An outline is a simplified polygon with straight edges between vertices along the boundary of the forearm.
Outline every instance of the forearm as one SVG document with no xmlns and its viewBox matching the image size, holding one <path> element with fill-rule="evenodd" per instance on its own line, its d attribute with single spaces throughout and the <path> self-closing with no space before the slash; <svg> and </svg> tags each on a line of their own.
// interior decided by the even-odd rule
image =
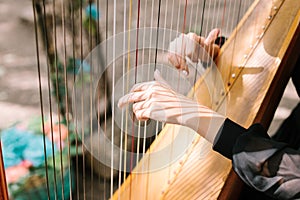
<svg viewBox="0 0 300 200">
<path fill-rule="evenodd" d="M 223 125 L 226 119 L 224 116 L 217 113 L 206 107 L 200 105 L 196 105 L 192 113 L 186 112 L 182 112 L 184 113 L 183 118 L 183 124 L 191 128 L 204 138 L 211 143 L 214 143 L 214 141 L 219 131 Z"/>
</svg>

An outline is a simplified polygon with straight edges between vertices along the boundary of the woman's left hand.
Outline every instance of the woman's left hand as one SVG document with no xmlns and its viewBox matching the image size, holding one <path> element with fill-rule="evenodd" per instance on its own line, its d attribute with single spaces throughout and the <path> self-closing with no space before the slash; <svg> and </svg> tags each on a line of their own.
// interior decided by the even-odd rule
<svg viewBox="0 0 300 200">
<path fill-rule="evenodd" d="M 211 121 L 212 117 L 216 117 L 223 122 L 225 118 L 208 108 L 199 104 L 195 101 L 175 92 L 165 81 L 160 75 L 159 71 L 155 71 L 154 75 L 155 81 L 140 83 L 134 85 L 130 92 L 119 100 L 118 105 L 121 108 L 130 103 L 133 103 L 133 111 L 135 115 L 138 120 L 143 120 L 152 119 L 167 123 L 177 124 L 185 126 L 191 128 L 200 134 L 205 137 L 206 134 Z"/>
</svg>

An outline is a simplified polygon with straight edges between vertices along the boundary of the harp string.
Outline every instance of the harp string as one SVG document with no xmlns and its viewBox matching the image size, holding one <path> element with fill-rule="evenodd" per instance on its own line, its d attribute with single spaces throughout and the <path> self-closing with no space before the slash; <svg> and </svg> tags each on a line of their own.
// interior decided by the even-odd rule
<svg viewBox="0 0 300 200">
<path fill-rule="evenodd" d="M 70 1 L 71 18 L 72 38 L 72 57 L 74 58 L 72 62 L 73 70 L 73 80 L 72 84 L 76 89 L 75 78 L 76 71 L 75 62 L 76 55 L 75 51 L 76 47 L 77 47 L 75 39 L 75 7 L 73 1 Z M 79 153 L 78 149 L 80 146 L 78 135 L 79 134 L 75 134 L 75 149 L 76 153 L 75 158 L 75 180 L 76 195 L 78 200 L 80 196 L 79 193 L 80 192 L 79 185 Z M 77 106 L 74 106 L 73 109 L 73 116 L 77 116 Z M 76 119 L 74 123 L 74 130 L 78 131 L 78 123 Z M 78 90 L 74 89 L 74 93 L 76 93 L 76 91 Z"/>
<path fill-rule="evenodd" d="M 228 76 L 228 86 L 230 86 L 230 82 L 229 81 L 233 72 L 233 65 L 232 67 L 233 61 L 233 56 L 236 54 L 234 53 L 236 49 L 236 42 L 237 34 L 235 34 L 235 37 L 233 43 L 233 48 L 230 67 L 228 68 L 230 68 L 229 71 L 230 72 Z M 235 24 L 238 24 L 240 16 L 241 4 L 241 0 L 239 1 L 238 10 L 238 15 L 236 19 L 236 21 L 234 21 L 234 19 L 232 21 L 232 27 L 234 27 L 234 23 L 235 22 L 236 22 Z M 236 3 L 235 5 L 234 3 L 234 8 L 233 12 L 235 12 Z"/>
<path fill-rule="evenodd" d="M 175 0 L 173 0 L 172 3 L 171 17 L 171 21 L 170 25 L 171 23 L 170 30 L 174 30 L 173 29 L 173 25 L 174 21 L 173 22 L 174 16 L 174 9 L 175 5 L 174 7 L 175 3 Z M 171 39 L 172 41 L 171 36 L 171 31 L 170 31 L 169 36 L 170 38 L 169 43 L 171 43 Z M 164 123 L 161 125 L 164 126 Z"/>
<path fill-rule="evenodd" d="M 141 121 L 139 121 L 139 125 L 137 141 L 137 146 L 136 165 L 138 165 L 140 153 L 140 140 L 141 132 L 140 128 L 142 125 Z M 143 42 L 142 49 L 142 54 L 141 65 L 143 66 L 145 63 L 145 31 L 143 31 L 143 37 L 142 44 Z M 143 27 L 146 28 L 146 19 L 145 17 L 147 13 L 147 6 L 146 8 L 147 2 L 144 2 L 144 10 L 143 12 L 144 16 L 143 23 L 144 21 Z M 146 131 L 146 122 L 144 122 L 143 129 L 144 127 L 143 139 L 142 143 L 142 147 L 144 147 L 146 140 L 145 141 L 146 134 L 145 129 Z M 144 69 L 142 66 L 141 73 L 141 74 L 145 74 Z M 144 152 L 142 152 L 142 157 L 144 154 Z"/>
<path fill-rule="evenodd" d="M 146 120 L 143 125 L 144 130 L 143 134 L 142 147 L 142 157 L 144 157 L 146 148 L 146 142 L 147 132 L 146 127 L 147 129 L 147 125 Z M 145 62 L 145 37 L 146 35 L 144 30 L 143 33 L 143 41 L 142 56 L 142 60 L 141 62 L 142 66 L 146 63 Z M 139 129 L 138 137 L 137 142 L 138 140 L 137 147 L 138 147 L 137 149 L 136 164 L 137 166 L 139 161 L 140 143 L 140 127 Z M 144 18 L 144 23 L 143 27 L 146 28 L 147 26 L 146 22 L 147 22 L 145 15 L 146 17 L 147 15 L 147 0 L 144 3 L 144 12 L 143 10 Z M 145 72 L 143 66 L 141 70 L 142 72 L 140 73 L 144 74 Z M 141 122 L 139 120 L 139 127 L 141 126 Z M 143 172 L 144 170 L 144 165 L 142 170 Z M 141 191 L 141 193 L 144 193 L 144 191 Z M 149 74 L 146 75 L 149 76 Z M 149 79 L 150 78 L 146 79 L 149 80 Z M 147 70 L 146 73 L 148 72 Z"/>
<path fill-rule="evenodd" d="M 115 36 L 113 39 L 113 61 L 112 81 L 112 101 L 111 99 L 112 107 L 112 116 L 111 135 L 112 133 L 111 140 L 112 145 L 111 148 L 111 167 L 110 171 L 111 175 L 110 186 L 110 196 L 114 195 L 113 194 L 113 174 L 114 164 L 113 160 L 114 156 L 114 129 L 115 113 L 114 109 L 115 97 L 115 57 L 116 59 L 115 53 L 116 45 Z M 116 34 L 116 15 L 117 11 L 116 6 L 116 0 L 114 0 L 114 4 L 113 2 L 114 7 L 113 10 L 114 8 L 113 14 L 114 12 L 113 21 L 113 36 L 117 35 Z"/>
<path fill-rule="evenodd" d="M 140 0 L 138 0 L 137 10 L 138 10 L 137 18 L 137 22 L 136 29 L 137 27 L 136 40 L 136 50 L 135 55 L 136 53 L 135 70 L 135 84 L 137 83 L 138 69 L 138 63 L 139 59 L 138 54 L 139 36 L 140 20 L 140 10 L 141 4 Z M 131 146 L 131 153 L 130 168 L 130 172 L 132 172 L 134 166 L 133 162 L 134 156 L 134 147 L 135 143 L 134 136 L 135 138 L 134 130 L 134 126 L 132 126 Z M 136 149 L 136 163 L 134 164 L 137 164 L 139 159 L 138 160 L 140 140 L 140 135 L 141 121 L 138 121 L 138 131 Z M 132 124 L 134 124 L 135 117 L 133 117 L 132 120 L 133 121 Z"/>
<path fill-rule="evenodd" d="M 188 32 L 191 32 L 192 22 L 193 16 L 192 18 L 194 9 L 194 3 L 191 3 L 190 16 L 188 28 Z M 187 2 L 186 3 L 187 5 Z"/>
<path fill-rule="evenodd" d="M 75 84 L 75 73 L 76 75 L 75 60 L 76 57 L 75 52 L 75 10 L 74 6 L 73 1 L 70 1 L 70 8 L 71 28 L 71 33 L 72 47 L 71 45 L 72 52 L 71 54 L 74 59 L 72 61 L 71 65 L 73 66 L 73 70 L 72 74 L 73 74 L 72 84 L 74 87 L 75 89 L 76 85 Z M 77 198 L 79 198 L 79 183 L 78 176 L 79 172 L 78 163 L 78 147 L 79 145 L 78 140 L 78 136 L 79 135 L 75 134 L 75 158 L 75 180 L 74 178 L 76 194 Z M 77 116 L 77 108 L 78 107 L 74 106 L 72 112 L 72 119 L 74 119 L 74 116 Z M 74 122 L 74 130 L 78 130 L 78 126 L 77 121 L 76 119 Z M 72 177 L 71 172 L 70 170 L 70 179 L 72 182 Z M 71 191 L 71 195 L 70 197 L 72 200 L 72 196 L 73 194 Z M 68 165 L 71 165 L 72 161 L 70 159 L 70 164 Z M 74 89 L 74 93 L 77 91 Z M 72 187 L 72 185 L 69 186 Z M 69 126 L 68 129 L 69 131 Z"/>
<path fill-rule="evenodd" d="M 158 47 L 158 43 L 159 33 L 160 23 L 161 7 L 161 0 L 159 0 L 158 5 L 158 9 L 157 22 L 156 29 L 157 27 L 156 36 L 156 44 L 155 53 L 154 68 L 154 72 L 157 68 L 157 63 Z M 159 131 L 159 121 L 156 121 L 156 128 L 155 133 L 156 139 Z"/>
<path fill-rule="evenodd" d="M 227 17 L 227 20 L 225 19 L 226 11 L 228 7 L 228 11 L 227 13 L 231 13 L 234 11 L 231 11 L 232 5 L 231 7 L 232 1 L 229 2 L 229 6 L 227 6 L 227 2 L 228 1 L 224 0 L 223 12 L 222 19 L 222 26 L 224 25 L 225 21 L 226 21 L 226 24 L 224 28 L 224 32 L 228 32 L 226 33 L 230 32 L 230 20 L 228 18 L 230 17 Z M 224 82 L 228 82 L 229 80 L 227 76 L 227 79 L 224 80 Z M 225 67 L 222 65 L 223 66 L 218 66 L 221 68 Z M 231 18 L 231 20 L 232 22 L 234 18 Z M 223 58 L 222 58 L 223 60 L 225 59 Z M 221 63 L 223 63 L 222 61 Z M 226 92 L 227 94 L 227 91 Z"/>
<path fill-rule="evenodd" d="M 93 141 L 93 131 L 94 133 L 93 124 L 93 114 L 92 116 L 93 110 L 93 75 L 94 67 L 95 67 L 92 62 L 90 65 L 90 77 L 89 94 L 89 98 L 90 104 L 89 102 L 90 107 L 89 110 L 90 116 L 89 114 L 90 122 L 90 144 L 92 147 Z M 93 47 L 93 43 L 92 22 L 92 15 L 91 2 L 89 2 L 88 5 L 89 9 L 87 10 L 89 11 L 88 16 L 88 44 L 89 52 L 91 52 Z M 92 183 L 94 182 L 93 169 L 94 164 L 94 160 L 92 157 L 94 154 L 94 147 L 90 148 L 90 178 Z M 93 184 L 91 184 L 91 193 L 90 191 L 92 200 L 94 196 L 94 194 L 93 190 L 94 190 Z"/>
<path fill-rule="evenodd" d="M 83 1 L 80 1 L 80 7 L 79 11 L 80 19 L 79 21 L 80 25 L 80 66 L 83 66 L 84 53 L 83 52 L 83 26 L 82 28 L 83 20 Z M 86 163 L 85 153 L 83 153 L 82 156 L 82 173 L 83 185 L 82 183 L 83 191 L 83 197 L 86 198 L 86 187 L 85 183 L 86 179 L 86 172 L 85 161 Z M 84 152 L 85 152 L 84 146 L 85 140 L 85 135 L 84 133 L 85 131 L 83 126 L 81 126 L 81 151 Z M 81 121 L 85 121 L 84 116 L 84 99 L 83 95 L 81 95 Z M 84 93 L 84 86 L 83 81 L 80 81 L 81 85 L 81 94 L 85 94 Z M 82 80 L 84 80 L 83 73 L 80 73 L 81 79 Z M 80 198 L 80 196 L 77 197 Z"/>
<path fill-rule="evenodd" d="M 147 171 L 146 176 L 146 187 L 145 196 L 147 197 L 149 193 L 149 174 Z M 154 3 L 155 1 L 153 0 L 151 6 L 151 15 L 150 26 L 153 26 L 154 22 L 153 18 L 154 12 Z M 148 159 L 148 163 L 146 167 L 146 170 L 149 170 L 151 161 L 151 153 L 152 151 L 151 144 L 148 149 L 149 155 Z M 151 51 L 149 51 L 148 54 L 148 63 L 151 63 Z M 152 44 L 152 31 L 151 31 L 149 36 L 150 44 Z M 143 155 L 145 155 L 146 151 L 145 145 L 144 144 L 143 150 Z M 148 81 L 151 73 L 149 67 L 148 70 Z M 144 136 L 146 136 L 146 130 L 144 130 Z M 156 63 L 155 66 L 156 68 Z M 145 125 L 146 127 L 146 122 Z M 156 125 L 157 127 L 157 122 Z M 143 143 L 145 144 L 146 142 Z M 157 24 L 159 24 L 158 22 Z M 144 168 L 143 169 L 144 171 Z"/>
<path fill-rule="evenodd" d="M 136 45 L 135 56 L 134 75 L 134 84 L 138 83 L 137 82 L 137 75 L 138 69 L 137 71 L 138 63 L 138 43 L 139 33 L 140 15 L 140 0 L 138 0 L 137 3 L 137 9 L 138 13 L 137 13 L 136 32 Z M 131 143 L 130 162 L 130 166 L 129 171 L 131 174 L 133 167 L 134 149 L 135 141 L 134 143 L 135 128 L 134 124 L 136 119 L 134 114 L 132 110 L 132 117 L 131 122 L 132 120 L 131 138 Z M 132 188 L 132 182 L 131 180 L 129 197 L 131 200 Z M 140 123 L 138 126 L 138 129 L 140 129 Z M 130 7 L 131 9 L 132 7 L 132 3 Z M 125 160 L 124 160 L 125 162 L 127 161 Z M 130 26 L 129 29 L 130 31 Z M 129 51 L 128 53 L 130 53 Z M 138 137 L 137 139 L 139 139 Z"/>
<path fill-rule="evenodd" d="M 108 100 L 107 98 L 108 86 L 107 82 L 108 78 L 108 74 L 107 76 L 105 71 L 104 76 L 104 106 L 105 104 L 104 111 L 104 133 L 107 133 L 107 108 Z M 108 39 L 108 18 L 109 20 L 108 13 L 108 6 L 109 0 L 106 0 L 105 17 L 105 41 L 109 40 Z M 106 176 L 104 176 L 103 181 L 104 181 L 103 188 L 104 193 L 103 195 L 104 199 L 105 199 L 107 195 L 106 192 L 106 182 L 107 184 Z M 107 55 L 108 47 L 106 42 L 105 49 L 105 65 L 103 66 L 107 66 L 109 64 L 107 63 L 108 57 L 108 53 Z M 106 143 L 104 143 L 104 153 L 106 156 Z M 107 172 L 107 168 L 105 166 L 104 170 L 104 174 L 108 173 Z"/>
<path fill-rule="evenodd" d="M 67 131 L 68 131 L 67 136 L 67 157 L 68 164 L 67 162 L 68 168 L 69 188 L 69 195 L 72 200 L 72 188 L 71 165 L 71 161 L 70 150 L 71 144 L 69 134 L 70 134 L 69 117 L 69 93 L 68 84 L 67 65 L 67 54 L 66 35 L 66 18 L 65 1 L 61 1 L 62 5 L 62 18 L 63 44 L 64 50 L 63 55 L 64 65 L 63 63 L 64 69 L 64 80 L 65 102 L 66 109 L 65 112 L 65 118 L 64 122 L 66 123 Z M 60 141 L 61 151 L 62 153 L 62 147 L 61 134 L 60 136 Z M 64 182 L 62 182 L 63 187 L 62 194 L 64 194 Z M 61 166 L 63 167 L 63 163 Z M 63 175 L 62 173 L 62 177 L 64 177 Z"/>
<path fill-rule="evenodd" d="M 216 87 L 214 87 L 211 94 L 212 100 L 210 106 L 213 110 L 214 109 L 213 105 L 214 101 L 218 101 L 219 100 L 215 100 L 216 91 Z M 215 23 L 214 27 L 217 27 L 217 20 L 214 13 L 208 12 L 207 17 L 208 19 L 211 18 L 212 18 L 212 20 L 211 24 L 214 24 L 214 20 L 216 19 L 216 25 Z M 208 21 L 207 19 L 205 30 L 205 35 L 208 35 L 210 30 L 209 29 L 209 19 Z M 215 49 L 211 46 L 209 46 L 208 51 L 208 52 L 212 51 L 212 58 L 208 58 L 208 59 L 213 60 L 214 50 Z M 209 0 L 208 7 L 209 11 L 211 9 L 212 5 L 212 0 Z M 214 83 L 217 79 L 217 76 L 216 73 L 212 78 Z M 216 11 L 216 5 L 214 2 L 214 5 L 213 10 Z M 210 66 L 211 68 L 216 67 L 213 64 Z M 203 53 L 204 54 L 205 54 L 204 50 Z M 223 27 L 218 27 L 221 28 Z M 209 60 L 208 62 L 210 62 Z M 211 27 L 210 28 L 211 30 Z M 211 49 L 212 48 L 214 49 Z"/>
<path fill-rule="evenodd" d="M 41 71 L 40 60 L 39 47 L 39 43 L 37 19 L 37 9 L 38 9 L 40 13 L 41 10 L 40 5 L 36 5 L 38 4 L 33 0 L 32 2 L 34 18 L 34 29 L 35 33 L 36 55 L 37 61 L 36 59 L 37 64 L 38 80 L 38 84 L 40 100 L 40 107 L 42 123 L 43 141 L 44 154 L 45 170 L 46 175 L 45 180 L 46 178 L 46 191 L 48 199 L 50 199 L 49 185 L 48 174 L 48 165 L 46 151 L 45 125 L 44 122 L 45 118 L 44 117 L 43 96 L 41 80 Z"/>
<path fill-rule="evenodd" d="M 62 82 L 59 79 L 59 70 L 58 68 L 60 63 L 59 62 L 58 53 L 57 55 L 58 50 L 57 45 L 57 32 L 56 25 L 57 21 L 55 7 L 56 9 L 56 4 L 55 0 L 53 0 L 53 5 L 52 3 L 53 9 L 53 25 L 54 45 L 54 58 L 55 78 L 55 85 L 54 87 L 56 88 L 57 110 L 58 120 L 59 126 L 58 124 L 59 141 L 60 155 L 59 153 L 60 161 L 60 176 L 62 188 L 61 187 L 62 193 L 62 197 L 63 199 L 64 189 L 64 182 L 62 164 L 63 166 L 62 159 L 62 153 L 61 134 L 61 124 L 60 126 L 61 120 L 61 114 L 64 115 L 64 110 L 62 102 L 61 89 L 58 84 Z M 56 175 L 55 166 L 56 165 L 55 160 L 54 148 L 53 149 L 53 163 L 54 169 L 53 168 L 55 180 L 57 179 Z M 51 133 L 52 135 L 52 143 L 54 147 L 54 140 L 53 137 L 54 131 L 53 129 Z M 56 198 L 58 198 L 57 185 L 57 183 L 56 184 L 55 189 L 56 194 Z M 52 115 L 52 113 L 49 114 Z M 57 182 L 57 181 L 57 180 L 54 181 Z"/>
<path fill-rule="evenodd" d="M 166 6 L 165 13 L 164 24 L 163 28 L 164 26 L 163 37 L 163 41 L 167 40 L 165 39 L 166 37 L 166 30 L 168 29 L 167 24 L 167 18 L 169 10 L 168 8 L 169 6 L 169 1 L 167 0 L 166 1 L 165 8 Z M 165 48 L 165 43 L 163 43 L 163 45 L 162 49 L 165 51 L 166 47 Z M 163 67 L 161 70 L 163 74 L 165 70 L 164 69 Z M 164 124 L 165 123 L 161 123 L 161 128 L 163 128 Z M 161 52 L 164 53 L 165 53 L 165 52 Z M 169 35 L 170 37 L 170 34 Z"/>
<path fill-rule="evenodd" d="M 101 122 L 100 115 L 100 110 L 102 103 L 101 105 L 100 97 L 100 93 L 98 92 L 99 82 L 96 87 L 97 101 L 96 99 L 97 115 L 97 136 L 96 141 L 100 142 L 100 136 L 101 132 L 100 125 L 102 121 Z M 96 42 L 97 46 L 101 41 L 100 28 L 100 15 L 101 14 L 97 13 L 97 17 L 96 32 Z M 96 0 L 96 5 L 98 13 L 100 10 L 100 5 L 99 0 Z M 101 179 L 99 174 L 98 177 L 97 187 L 100 187 L 101 183 Z M 101 152 L 100 151 L 100 145 L 97 145 L 98 149 L 97 154 L 99 156 Z M 99 171 L 101 170 L 101 166 L 99 164 L 97 167 Z M 105 67 L 106 65 L 101 60 L 101 64 L 104 64 Z M 105 199 L 105 192 L 103 192 L 104 194 L 103 199 Z M 103 95 L 106 96 L 106 94 Z M 99 67 L 104 67 L 102 66 Z M 102 59 L 101 57 L 100 59 Z M 92 164 L 91 166 L 93 166 Z M 103 184 L 105 184 L 104 182 Z M 104 105 L 105 107 L 105 104 Z M 99 196 L 100 198 L 100 195 Z"/>
<path fill-rule="evenodd" d="M 138 45 L 139 33 L 140 15 L 140 0 L 138 0 L 138 6 L 137 10 L 138 10 L 137 18 L 137 22 L 136 29 L 137 29 L 136 36 L 136 48 L 135 53 L 136 59 L 135 57 L 134 79 L 134 84 L 138 83 L 137 82 L 137 78 L 138 74 L 137 75 L 138 69 Z M 131 172 L 133 168 L 133 164 L 134 148 L 135 143 L 134 140 L 135 135 L 134 132 L 134 125 L 135 119 L 134 114 L 132 111 L 133 116 L 132 118 L 132 122 L 133 126 L 132 127 L 131 144 L 131 150 L 130 167 L 130 172 Z M 138 125 L 138 133 L 140 130 L 140 122 Z M 138 141 L 139 139 L 139 134 L 137 139 Z"/>
<path fill-rule="evenodd" d="M 52 111 L 52 107 L 51 88 L 50 77 L 51 71 L 54 69 L 50 69 L 50 67 L 53 61 L 51 60 L 52 56 L 50 54 L 48 50 L 49 40 L 48 34 L 46 28 L 47 30 L 47 19 L 45 5 L 45 0 L 43 0 L 43 14 L 45 25 L 45 40 L 47 55 L 50 55 L 51 57 L 51 58 L 47 57 L 47 77 L 48 95 L 49 104 L 50 120 L 50 131 L 52 142 L 51 146 L 52 150 L 52 160 L 54 168 L 55 168 L 55 162 L 54 149 L 53 130 L 53 126 Z M 57 198 L 57 193 L 56 176 L 55 169 L 53 169 L 54 175 L 53 174 L 54 182 L 54 190 L 55 198 Z M 48 167 L 47 165 L 46 167 Z"/>
<path fill-rule="evenodd" d="M 120 168 L 118 175 L 118 188 L 120 188 L 122 183 L 122 163 L 123 159 L 122 155 L 123 145 L 124 131 L 123 133 L 124 127 L 124 111 L 122 108 L 121 115 L 121 125 L 120 136 L 121 136 L 120 140 L 120 144 L 119 161 L 119 170 Z M 123 75 L 122 78 L 122 96 L 126 95 L 125 94 L 125 79 L 124 75 L 126 74 L 126 60 L 124 55 L 122 55 L 122 63 L 123 61 L 122 68 Z M 123 19 L 123 32 L 125 33 L 126 31 L 126 21 L 127 15 L 126 17 L 127 12 L 126 5 L 127 5 L 126 0 L 124 0 L 123 9 L 123 14 L 124 12 Z M 126 48 L 126 35 L 127 34 L 123 34 L 123 52 L 125 52 Z M 120 192 L 118 198 L 119 200 L 120 198 Z M 126 143 L 125 144 L 126 146 Z M 125 163 L 125 160 L 124 161 Z"/>
<path fill-rule="evenodd" d="M 126 106 L 125 129 L 124 154 L 124 162 L 123 166 L 124 170 L 123 179 L 125 182 L 127 170 L 126 164 L 127 158 L 127 153 L 128 135 L 128 128 L 129 118 L 128 120 L 129 112 L 129 108 L 130 107 Z M 131 40 L 130 35 L 129 33 L 127 37 L 127 45 L 128 43 L 127 51 L 127 74 L 126 79 L 127 77 L 126 84 L 126 93 L 128 93 L 129 89 L 129 83 L 130 61 L 130 38 Z M 129 6 L 128 23 L 128 29 L 129 31 L 131 26 L 132 12 L 132 0 L 129 1 Z"/>
<path fill-rule="evenodd" d="M 202 35 L 204 20 L 204 16 L 205 10 L 206 0 L 204 0 L 202 7 L 201 16 L 201 20 L 200 24 L 199 29 L 198 31 L 200 36 Z M 195 85 L 197 80 L 197 74 L 195 71 L 194 76 L 193 85 Z M 195 96 L 195 87 L 193 87 L 192 92 L 192 96 Z"/>
</svg>

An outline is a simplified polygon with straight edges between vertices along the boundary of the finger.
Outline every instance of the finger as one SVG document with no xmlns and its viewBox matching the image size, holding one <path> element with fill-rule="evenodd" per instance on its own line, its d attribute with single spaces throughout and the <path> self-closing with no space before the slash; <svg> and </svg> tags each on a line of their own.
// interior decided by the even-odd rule
<svg viewBox="0 0 300 200">
<path fill-rule="evenodd" d="M 181 58 L 181 56 L 177 54 L 173 53 L 168 53 L 168 61 L 174 66 L 178 69 L 180 68 Z"/>
<path fill-rule="evenodd" d="M 137 110 L 135 113 L 135 115 L 137 119 L 137 120 L 144 121 L 148 120 L 150 117 L 149 118 L 150 114 L 149 109 L 140 109 L 142 110 Z"/>
<path fill-rule="evenodd" d="M 142 101 L 143 101 L 147 98 L 147 94 L 143 91 L 139 92 L 135 92 L 127 94 L 119 99 L 118 103 L 118 107 L 121 108 L 125 106 L 126 104 L 131 103 Z"/>
<path fill-rule="evenodd" d="M 212 52 L 211 54 L 213 57 L 214 58 L 217 56 L 220 50 L 220 47 L 217 45 L 213 45 Z"/>
<path fill-rule="evenodd" d="M 178 61 L 177 55 L 173 53 L 168 53 L 168 60 L 170 63 L 171 64 L 177 68 L 178 69 L 180 65 L 180 63 Z"/>
<path fill-rule="evenodd" d="M 205 40 L 204 42 L 206 45 L 210 45 L 214 43 L 214 42 L 217 38 L 220 32 L 220 29 L 213 29 L 209 34 Z"/>
<path fill-rule="evenodd" d="M 122 108 L 129 103 L 129 95 L 131 94 L 127 94 L 125 95 L 119 99 L 118 103 L 118 107 L 121 108 Z"/>
<path fill-rule="evenodd" d="M 146 90 L 150 87 L 155 83 L 154 81 L 150 81 L 148 82 L 144 82 L 135 84 L 131 89 L 130 92 L 135 92 L 142 91 Z"/>
<path fill-rule="evenodd" d="M 141 110 L 144 106 L 145 102 L 144 101 L 142 102 L 138 102 L 133 104 L 132 109 L 133 107 L 133 111 L 135 114 L 136 111 Z"/>
<path fill-rule="evenodd" d="M 174 54 L 169 53 L 168 55 L 168 59 L 170 63 L 171 64 L 177 68 L 179 70 L 183 71 L 183 72 L 185 71 L 187 75 L 189 72 L 189 71 L 188 67 L 186 63 L 186 60 L 181 57 L 181 56 Z"/>
<path fill-rule="evenodd" d="M 150 117 L 150 113 L 149 108 L 151 104 L 151 102 L 147 101 L 141 101 L 143 102 L 138 102 L 133 104 L 133 111 L 137 120 L 144 121 L 150 120 L 149 119 Z"/>
<path fill-rule="evenodd" d="M 200 41 L 200 35 L 199 37 L 196 33 L 190 32 L 187 34 L 187 36 L 192 42 L 199 43 Z"/>
<path fill-rule="evenodd" d="M 193 46 L 195 46 L 194 43 L 197 43 L 198 39 L 197 35 L 194 33 L 190 33 L 186 34 L 182 34 L 175 39 L 175 40 L 170 43 L 169 48 L 168 59 L 170 63 L 178 69 L 181 70 L 187 74 L 188 74 L 188 68 L 186 63 L 185 58 L 187 52 L 186 47 Z"/>
<path fill-rule="evenodd" d="M 146 121 L 150 119 L 148 118 L 137 118 L 137 120 L 142 121 Z"/>
</svg>

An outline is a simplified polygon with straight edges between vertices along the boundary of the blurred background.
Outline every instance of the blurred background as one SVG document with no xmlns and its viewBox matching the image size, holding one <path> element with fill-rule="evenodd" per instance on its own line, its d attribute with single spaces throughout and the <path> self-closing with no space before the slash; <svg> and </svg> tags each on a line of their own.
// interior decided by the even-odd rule
<svg viewBox="0 0 300 200">
<path fill-rule="evenodd" d="M 37 62 L 34 29 L 34 24 L 32 6 L 32 2 L 28 0 L 0 0 L 0 129 L 6 128 L 19 121 L 22 121 L 34 116 L 40 115 L 40 103 L 38 85 Z M 271 126 L 269 132 L 273 133 L 284 118 L 288 116 L 291 110 L 297 103 L 299 99 L 292 84 L 290 82 L 287 87 L 279 107 L 278 108 Z M 45 72 L 46 68 L 45 59 L 41 59 L 42 79 L 43 80 L 42 87 L 46 92 L 47 87 L 46 82 L 46 76 Z M 43 50 L 40 51 L 40 56 L 43 57 Z"/>
</svg>

